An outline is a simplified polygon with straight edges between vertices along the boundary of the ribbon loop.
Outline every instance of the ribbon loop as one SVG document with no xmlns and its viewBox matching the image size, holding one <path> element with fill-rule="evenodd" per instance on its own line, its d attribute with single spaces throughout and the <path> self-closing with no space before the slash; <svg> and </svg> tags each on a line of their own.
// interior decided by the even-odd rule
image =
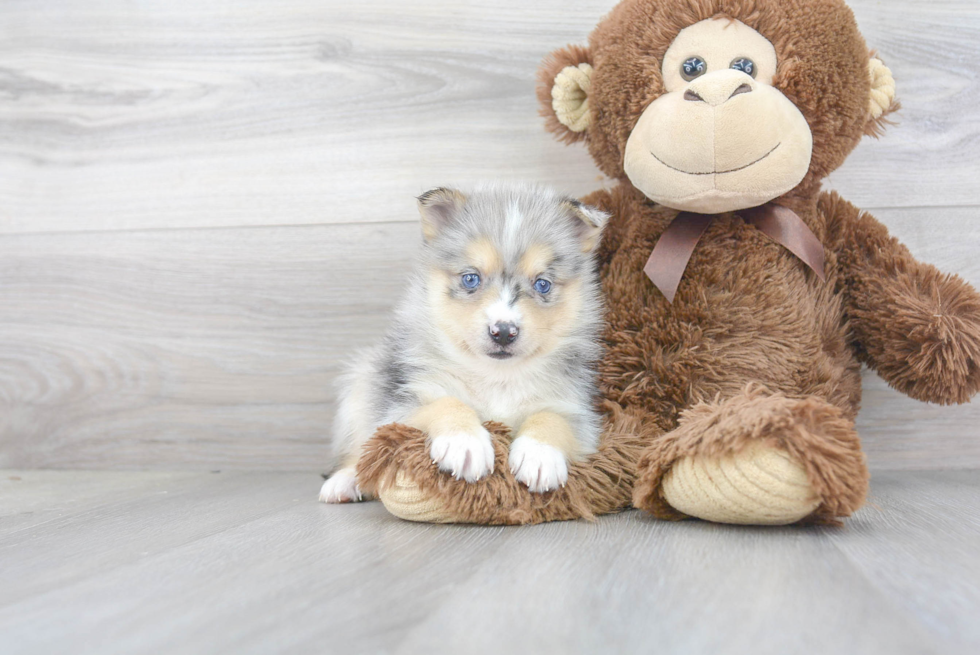
<svg viewBox="0 0 980 655">
<path fill-rule="evenodd" d="M 658 240 L 644 268 L 645 273 L 671 304 L 684 272 L 698 242 L 716 216 L 681 211 L 673 220 Z M 822 244 L 800 217 L 791 208 L 771 203 L 759 207 L 738 211 L 744 220 L 790 251 L 814 271 L 821 280 L 825 281 L 825 254 Z"/>
</svg>

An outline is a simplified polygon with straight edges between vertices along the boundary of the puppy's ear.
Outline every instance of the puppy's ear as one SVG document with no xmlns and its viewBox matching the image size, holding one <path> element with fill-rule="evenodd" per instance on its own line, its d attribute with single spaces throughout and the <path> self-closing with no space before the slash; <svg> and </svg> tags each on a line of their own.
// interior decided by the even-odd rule
<svg viewBox="0 0 980 655">
<path fill-rule="evenodd" d="M 610 215 L 603 211 L 574 199 L 567 199 L 564 204 L 568 211 L 575 227 L 576 233 L 581 242 L 583 252 L 593 252 L 598 246 L 601 240 L 602 231 Z"/>
<path fill-rule="evenodd" d="M 456 218 L 466 201 L 466 197 L 459 190 L 444 188 L 437 188 L 426 192 L 417 198 L 421 219 L 422 230 L 425 241 L 430 241 L 438 235 L 450 223 Z"/>
<path fill-rule="evenodd" d="M 589 105 L 589 96 L 593 71 L 590 52 L 587 47 L 572 45 L 555 51 L 546 57 L 539 68 L 537 94 L 540 105 L 540 114 L 546 118 L 546 128 L 564 142 L 571 143 L 584 139 L 591 121 L 591 115 Z"/>
</svg>

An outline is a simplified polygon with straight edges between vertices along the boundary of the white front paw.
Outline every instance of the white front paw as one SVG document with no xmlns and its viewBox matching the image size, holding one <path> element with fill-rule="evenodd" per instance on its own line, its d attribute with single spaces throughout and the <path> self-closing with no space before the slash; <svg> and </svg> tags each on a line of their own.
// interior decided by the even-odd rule
<svg viewBox="0 0 980 655">
<path fill-rule="evenodd" d="M 512 442 L 510 449 L 509 466 L 517 480 L 528 486 L 531 492 L 541 493 L 549 491 L 564 485 L 568 478 L 567 462 L 564 454 L 559 449 L 526 436 L 520 436 Z"/>
<path fill-rule="evenodd" d="M 322 486 L 320 491 L 319 500 L 326 503 L 342 503 L 362 500 L 363 496 L 357 484 L 355 469 L 351 468 L 342 468 L 329 477 Z"/>
<path fill-rule="evenodd" d="M 430 455 L 441 471 L 450 473 L 457 479 L 464 479 L 468 482 L 474 482 L 493 472 L 494 468 L 494 452 L 489 432 L 481 426 L 476 433 L 458 432 L 441 435 L 432 438 L 430 446 Z"/>
</svg>

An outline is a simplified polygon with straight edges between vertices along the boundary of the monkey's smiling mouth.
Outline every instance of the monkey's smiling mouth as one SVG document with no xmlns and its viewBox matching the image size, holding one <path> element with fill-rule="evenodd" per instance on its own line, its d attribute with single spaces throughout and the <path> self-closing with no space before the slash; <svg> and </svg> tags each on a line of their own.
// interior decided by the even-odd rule
<svg viewBox="0 0 980 655">
<path fill-rule="evenodd" d="M 672 166 L 661 159 L 651 150 L 650 153 L 656 160 L 668 168 L 675 171 L 690 175 L 700 176 L 731 173 L 740 171 L 750 167 L 762 161 L 771 155 L 782 144 L 779 142 L 769 151 L 761 157 L 749 163 L 739 167 L 722 171 L 696 172 L 686 171 Z"/>
</svg>

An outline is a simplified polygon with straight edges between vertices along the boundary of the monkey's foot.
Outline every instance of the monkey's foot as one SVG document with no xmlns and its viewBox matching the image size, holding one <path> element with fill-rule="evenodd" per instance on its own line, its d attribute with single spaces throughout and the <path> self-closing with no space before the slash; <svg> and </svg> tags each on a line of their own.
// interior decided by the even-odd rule
<svg viewBox="0 0 980 655">
<path fill-rule="evenodd" d="M 817 397 L 793 398 L 771 393 L 760 385 L 749 385 L 741 394 L 718 403 L 702 403 L 683 412 L 678 427 L 660 438 L 641 456 L 633 499 L 634 505 L 664 519 L 700 518 L 714 522 L 763 525 L 780 525 L 798 522 L 837 523 L 863 505 L 868 483 L 868 473 L 853 423 L 836 407 Z"/>
<path fill-rule="evenodd" d="M 670 506 L 682 513 L 714 522 L 740 524 L 782 525 L 796 522 L 810 515 L 820 505 L 821 500 L 808 480 L 805 468 L 781 449 L 755 443 L 739 452 L 713 458 L 690 456 L 679 459 L 665 475 L 662 484 L 664 497 Z"/>
<path fill-rule="evenodd" d="M 385 487 L 379 494 L 379 498 L 387 510 L 396 517 L 410 521 L 436 523 L 450 523 L 458 520 L 449 507 L 436 495 L 425 493 L 420 486 L 403 471 L 397 471 L 393 483 Z"/>
</svg>

